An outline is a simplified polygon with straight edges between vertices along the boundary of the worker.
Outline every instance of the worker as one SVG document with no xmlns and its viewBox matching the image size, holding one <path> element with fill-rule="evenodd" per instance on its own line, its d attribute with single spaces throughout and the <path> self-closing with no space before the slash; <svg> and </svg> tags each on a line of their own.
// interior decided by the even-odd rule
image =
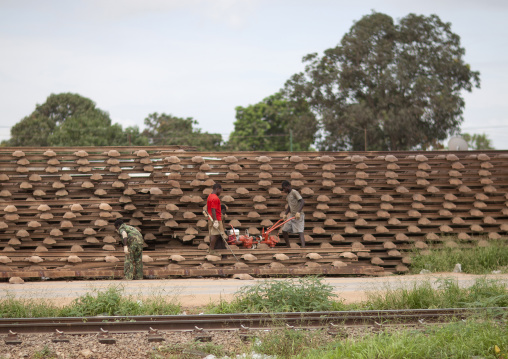
<svg viewBox="0 0 508 359">
<path fill-rule="evenodd" d="M 225 220 L 226 216 L 227 208 L 224 204 L 221 204 L 221 218 L 222 216 L 221 225 L 224 231 L 226 227 L 225 224 Z M 212 249 L 216 250 L 221 249 L 226 249 L 226 244 L 222 236 L 222 239 L 218 239 L 216 242 L 215 247 Z M 223 259 L 225 256 L 226 255 L 223 255 Z"/>
<path fill-rule="evenodd" d="M 141 232 L 135 228 L 124 223 L 122 219 L 118 219 L 113 223 L 120 236 L 122 241 L 125 255 L 124 268 L 124 276 L 126 280 L 139 279 L 143 279 L 143 269 L 142 256 L 144 241 Z"/>
<path fill-rule="evenodd" d="M 305 202 L 299 192 L 291 187 L 290 181 L 282 181 L 282 188 L 283 192 L 287 193 L 287 207 L 283 215 L 283 219 L 286 220 L 289 213 L 291 217 L 296 217 L 283 225 L 282 229 L 283 237 L 285 241 L 287 246 L 290 247 L 289 236 L 289 232 L 294 233 L 298 233 L 299 237 L 300 237 L 301 247 L 305 247 L 304 228 L 304 214 L 302 211 Z"/>
<path fill-rule="evenodd" d="M 209 219 L 208 225 L 210 241 L 209 252 L 211 252 L 217 248 L 217 242 L 222 242 L 221 233 L 224 233 L 224 227 L 222 221 L 222 214 L 221 203 L 219 197 L 222 192 L 222 187 L 219 183 L 215 183 L 212 188 L 212 193 L 208 196 L 207 201 L 207 209 L 209 216 L 212 220 Z"/>
</svg>

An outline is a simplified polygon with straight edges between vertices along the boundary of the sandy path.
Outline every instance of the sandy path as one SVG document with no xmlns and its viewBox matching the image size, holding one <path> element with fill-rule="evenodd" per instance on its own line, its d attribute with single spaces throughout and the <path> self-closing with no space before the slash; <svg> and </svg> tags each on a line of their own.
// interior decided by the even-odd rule
<svg viewBox="0 0 508 359">
<path fill-rule="evenodd" d="M 215 303 L 222 299 L 229 300 L 233 298 L 236 291 L 241 287 L 256 284 L 264 279 L 243 280 L 208 278 L 210 279 L 179 279 L 128 281 L 122 280 L 87 281 L 52 281 L 30 282 L 19 284 L 0 283 L 0 297 L 11 295 L 22 298 L 43 298 L 51 300 L 56 304 L 63 305 L 78 297 L 94 290 L 101 289 L 116 285 L 122 286 L 126 294 L 146 296 L 157 294 L 176 296 L 184 308 L 189 308 L 206 305 L 211 302 Z M 367 293 L 371 291 L 380 291 L 387 288 L 398 288 L 411 285 L 419 281 L 430 280 L 437 287 L 439 279 L 446 278 L 456 279 L 461 287 L 466 287 L 472 285 L 476 279 L 484 276 L 450 273 L 441 273 L 439 274 L 377 277 L 343 278 L 323 278 L 324 282 L 332 286 L 335 294 L 349 303 L 366 299 Z M 508 274 L 487 275 L 486 277 L 503 281 L 508 285 Z"/>
</svg>

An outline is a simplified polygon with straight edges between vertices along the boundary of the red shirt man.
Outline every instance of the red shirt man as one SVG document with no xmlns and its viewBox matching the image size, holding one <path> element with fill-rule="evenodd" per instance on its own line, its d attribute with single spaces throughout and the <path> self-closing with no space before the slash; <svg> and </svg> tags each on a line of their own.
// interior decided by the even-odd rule
<svg viewBox="0 0 508 359">
<path fill-rule="evenodd" d="M 214 183 L 212 193 L 208 196 L 207 201 L 207 210 L 212 220 L 210 221 L 208 226 L 209 230 L 210 244 L 209 250 L 212 251 L 215 249 L 219 249 L 217 246 L 220 237 L 224 230 L 222 223 L 221 203 L 219 197 L 222 191 L 222 186 L 218 183 Z"/>
<path fill-rule="evenodd" d="M 216 220 L 218 221 L 222 221 L 221 215 L 222 217 L 221 208 L 221 203 L 219 198 L 216 194 L 212 192 L 208 197 L 207 202 L 207 208 L 208 212 L 212 218 L 214 217 L 211 209 L 215 209 Z"/>
</svg>

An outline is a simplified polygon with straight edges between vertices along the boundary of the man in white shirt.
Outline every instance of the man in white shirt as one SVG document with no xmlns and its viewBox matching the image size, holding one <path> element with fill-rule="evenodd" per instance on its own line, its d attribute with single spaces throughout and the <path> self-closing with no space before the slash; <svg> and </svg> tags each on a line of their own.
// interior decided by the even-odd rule
<svg viewBox="0 0 508 359">
<path fill-rule="evenodd" d="M 300 238 L 301 247 L 305 247 L 304 228 L 304 214 L 302 211 L 305 202 L 299 192 L 292 188 L 289 181 L 282 181 L 282 189 L 287 195 L 286 199 L 288 204 L 285 212 L 283 216 L 284 219 L 288 218 L 289 213 L 291 217 L 295 217 L 294 219 L 284 224 L 282 228 L 283 237 L 285 241 L 287 246 L 290 247 L 289 236 L 289 232 L 294 233 L 298 233 Z"/>
</svg>

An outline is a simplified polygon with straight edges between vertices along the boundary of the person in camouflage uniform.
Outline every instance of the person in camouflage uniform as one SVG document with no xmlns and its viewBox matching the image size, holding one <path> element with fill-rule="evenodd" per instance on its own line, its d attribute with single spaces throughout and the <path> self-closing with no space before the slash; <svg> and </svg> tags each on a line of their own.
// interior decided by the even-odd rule
<svg viewBox="0 0 508 359">
<path fill-rule="evenodd" d="M 124 267 L 124 277 L 129 280 L 136 279 L 143 279 L 143 269 L 142 256 L 144 241 L 141 233 L 135 228 L 124 223 L 121 219 L 117 219 L 114 224 L 116 229 L 120 235 L 123 243 L 125 256 Z"/>
</svg>

